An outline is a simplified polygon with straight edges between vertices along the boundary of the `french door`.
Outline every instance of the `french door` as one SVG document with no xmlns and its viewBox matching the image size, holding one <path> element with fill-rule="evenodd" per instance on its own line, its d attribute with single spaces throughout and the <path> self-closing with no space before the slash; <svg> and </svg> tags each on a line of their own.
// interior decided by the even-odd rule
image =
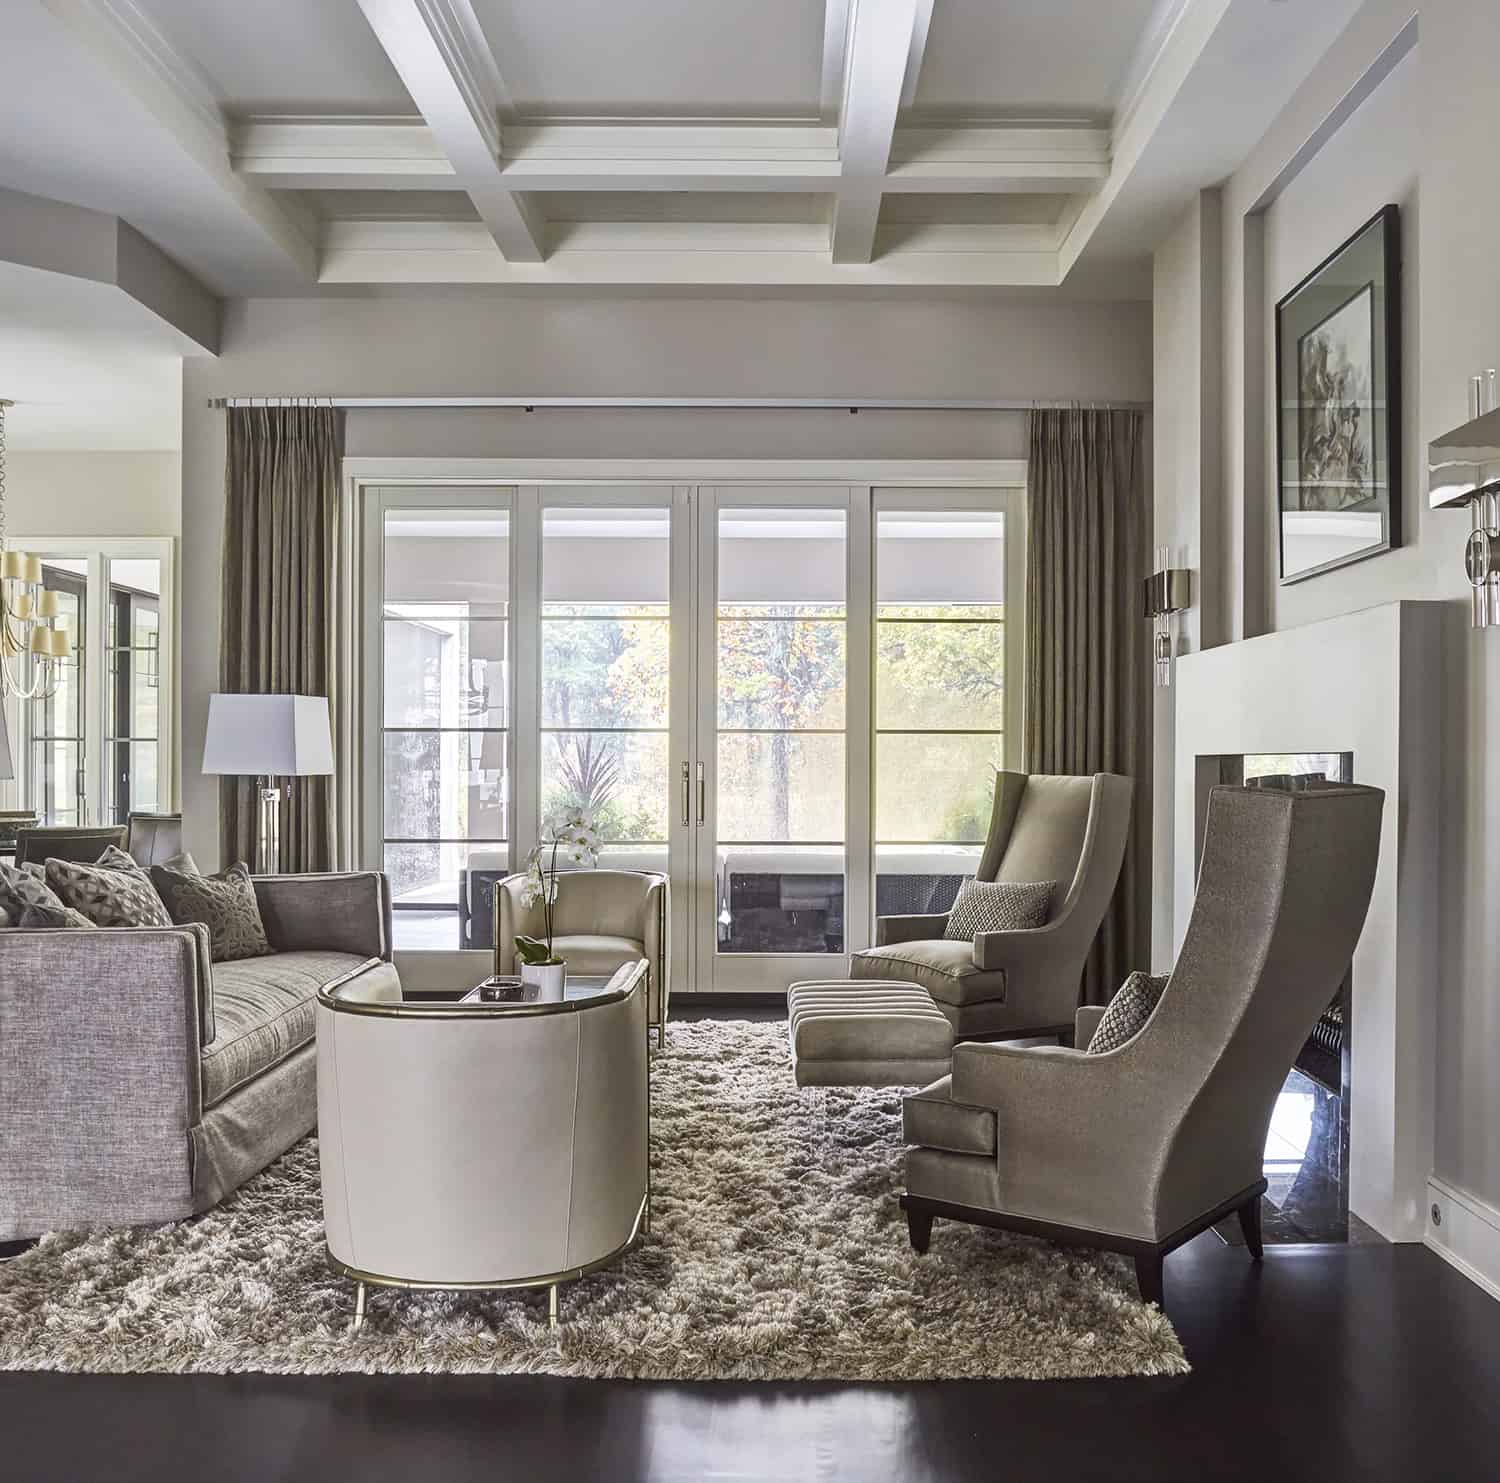
<svg viewBox="0 0 1500 1483">
<path fill-rule="evenodd" d="M 490 950 L 492 890 L 561 809 L 585 805 L 599 822 L 604 867 L 666 871 L 672 881 L 674 986 L 700 992 L 779 991 L 798 978 L 842 974 L 845 955 L 871 944 L 877 914 L 945 909 L 980 855 L 995 770 L 1018 731 L 1016 625 L 1007 621 L 1006 594 L 1021 591 L 1018 490 L 895 490 L 827 484 L 601 485 L 372 489 L 366 515 L 367 650 L 364 857 L 393 875 L 397 947 L 407 955 Z"/>
</svg>

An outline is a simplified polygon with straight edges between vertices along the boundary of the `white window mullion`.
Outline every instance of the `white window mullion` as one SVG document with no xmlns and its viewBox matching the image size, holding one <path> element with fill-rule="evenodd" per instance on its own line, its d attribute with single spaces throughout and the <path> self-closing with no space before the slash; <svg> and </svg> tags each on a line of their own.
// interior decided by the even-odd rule
<svg viewBox="0 0 1500 1483">
<path fill-rule="evenodd" d="M 518 487 L 512 549 L 510 638 L 512 662 L 511 727 L 511 864 L 514 869 L 539 836 L 540 824 L 541 605 L 542 601 L 541 492 L 537 485 Z"/>
<path fill-rule="evenodd" d="M 847 538 L 848 574 L 846 604 L 846 863 L 845 950 L 854 953 L 873 944 L 873 688 L 874 674 L 873 573 L 874 569 L 872 491 L 867 485 L 849 490 Z"/>
</svg>

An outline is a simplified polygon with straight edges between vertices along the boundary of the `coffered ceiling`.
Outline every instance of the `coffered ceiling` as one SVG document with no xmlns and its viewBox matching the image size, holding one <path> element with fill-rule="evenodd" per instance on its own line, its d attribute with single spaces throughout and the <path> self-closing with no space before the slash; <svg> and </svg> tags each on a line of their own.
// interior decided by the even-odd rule
<svg viewBox="0 0 1500 1483">
<path fill-rule="evenodd" d="M 1231 171 L 1359 3 L 1355 0 L 642 0 L 6 0 L 0 8 L 0 185 L 118 215 L 223 296 L 450 283 L 542 288 L 972 292 L 1090 282 L 1100 292 L 1140 292 L 1140 264 L 1190 192 Z"/>
</svg>

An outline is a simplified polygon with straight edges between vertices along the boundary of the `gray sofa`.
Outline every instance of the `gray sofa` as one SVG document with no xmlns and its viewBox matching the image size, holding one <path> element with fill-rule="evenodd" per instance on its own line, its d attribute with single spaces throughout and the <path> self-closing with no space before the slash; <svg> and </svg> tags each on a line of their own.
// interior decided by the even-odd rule
<svg viewBox="0 0 1500 1483">
<path fill-rule="evenodd" d="M 386 877 L 372 873 L 256 877 L 254 885 L 273 955 L 209 965 L 207 929 L 197 926 L 95 930 L 0 930 L 0 1241 L 26 1239 L 54 1229 L 171 1221 L 209 1209 L 311 1130 L 316 1122 L 315 999 L 322 986 L 359 977 L 400 993 L 391 955 L 391 897 Z"/>
</svg>

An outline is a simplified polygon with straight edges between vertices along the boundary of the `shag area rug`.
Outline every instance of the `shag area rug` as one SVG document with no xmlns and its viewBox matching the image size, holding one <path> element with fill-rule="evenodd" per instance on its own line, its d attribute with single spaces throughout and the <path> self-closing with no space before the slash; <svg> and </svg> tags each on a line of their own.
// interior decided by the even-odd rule
<svg viewBox="0 0 1500 1483">
<path fill-rule="evenodd" d="M 913 1381 L 954 1377 L 1064 1378 L 1183 1374 L 1189 1367 L 1168 1318 L 1139 1300 L 1124 1260 L 939 1220 L 928 1256 L 912 1253 L 897 1200 L 901 1182 L 900 1093 L 888 1090 L 799 1091 L 793 1082 L 781 1025 L 709 1020 L 670 1025 L 666 1050 L 653 1055 L 653 1232 L 616 1265 L 561 1289 L 561 1329 L 548 1329 L 545 1292 L 437 1293 L 372 1289 L 365 1329 L 350 1337 L 353 1285 L 331 1273 L 325 1259 L 316 1139 L 304 1140 L 214 1212 L 170 1227 L 52 1235 L 0 1269 L 0 1368 L 85 1372 L 518 1373 L 656 1379 Z"/>
</svg>

